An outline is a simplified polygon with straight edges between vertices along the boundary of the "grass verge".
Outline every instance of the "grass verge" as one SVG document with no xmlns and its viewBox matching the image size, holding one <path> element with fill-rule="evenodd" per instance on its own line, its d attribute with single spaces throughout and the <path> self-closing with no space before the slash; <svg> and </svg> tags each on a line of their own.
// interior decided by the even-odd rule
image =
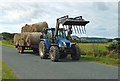
<svg viewBox="0 0 120 81">
<path fill-rule="evenodd" d="M 0 42 L 0 46 L 1 45 L 14 48 L 16 47 L 11 43 L 5 40 L 2 40 L 2 42 Z"/>
<path fill-rule="evenodd" d="M 120 67 L 120 65 L 117 65 L 120 63 L 120 59 L 118 58 L 118 54 L 113 54 L 113 52 L 109 52 L 106 47 L 107 46 L 110 44 L 108 43 L 103 44 L 99 43 L 91 43 L 93 44 L 89 43 L 78 43 L 80 44 L 76 44 L 81 48 L 81 59 L 84 60 L 90 61 L 94 62 L 101 63 L 109 65 L 113 65 L 114 66 Z M 110 58 L 111 53 L 112 55 Z"/>
<path fill-rule="evenodd" d="M 112 65 L 118 67 L 120 67 L 119 62 L 120 64 L 120 60 L 118 59 L 109 58 L 105 57 L 95 57 L 88 55 L 81 55 L 81 56 L 80 60 L 84 60 L 94 62 L 108 65 Z M 71 58 L 71 55 L 66 56 L 69 58 Z"/>
<path fill-rule="evenodd" d="M 81 60 L 85 60 L 95 62 L 104 64 L 111 65 L 115 66 L 120 67 L 120 65 L 118 65 L 120 62 L 120 60 L 118 59 L 109 58 L 105 57 L 96 57 L 85 55 L 81 55 Z"/>
<path fill-rule="evenodd" d="M 2 70 L 1 69 L 0 71 L 2 71 L 2 77 L 2 81 L 5 81 L 5 79 L 11 79 L 11 81 L 18 81 L 17 78 L 10 68 L 4 63 L 0 61 L 2 64 Z M 0 68 L 1 68 L 1 67 L 0 66 Z"/>
</svg>

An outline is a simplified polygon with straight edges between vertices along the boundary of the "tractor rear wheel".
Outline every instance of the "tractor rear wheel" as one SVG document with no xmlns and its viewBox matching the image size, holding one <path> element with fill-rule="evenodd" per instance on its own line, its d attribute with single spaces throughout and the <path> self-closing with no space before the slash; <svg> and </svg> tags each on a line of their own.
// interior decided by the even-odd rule
<svg viewBox="0 0 120 81">
<path fill-rule="evenodd" d="M 57 46 L 51 46 L 50 48 L 49 55 L 50 53 L 50 57 L 53 62 L 57 62 L 59 59 L 60 55 L 59 54 L 59 50 Z"/>
<path fill-rule="evenodd" d="M 75 45 L 74 45 L 70 48 L 72 48 L 71 58 L 74 60 L 79 60 L 81 55 L 81 51 L 79 46 Z"/>
<path fill-rule="evenodd" d="M 44 41 L 41 41 L 39 44 L 39 54 L 41 59 L 47 59 L 48 57 L 47 52 L 47 48 Z"/>
</svg>

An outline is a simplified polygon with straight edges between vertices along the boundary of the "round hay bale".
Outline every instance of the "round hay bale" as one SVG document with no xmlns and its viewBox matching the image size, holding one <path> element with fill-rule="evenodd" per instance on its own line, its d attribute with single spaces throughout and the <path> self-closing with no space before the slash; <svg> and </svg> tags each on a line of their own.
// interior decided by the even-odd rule
<svg viewBox="0 0 120 81">
<path fill-rule="evenodd" d="M 27 36 L 30 32 L 25 32 L 21 33 L 21 40 L 25 40 Z"/>
<path fill-rule="evenodd" d="M 29 25 L 27 24 L 21 28 L 21 33 L 27 32 L 31 32 L 32 26 L 33 25 Z"/>
<path fill-rule="evenodd" d="M 25 32 L 31 32 L 32 26 L 33 25 L 30 25 L 26 24 L 25 27 Z"/>
<path fill-rule="evenodd" d="M 15 34 L 14 37 L 14 45 L 17 46 L 19 45 L 19 41 L 21 38 L 21 33 L 17 33 L 19 34 Z"/>
<path fill-rule="evenodd" d="M 36 23 L 32 25 L 32 30 L 30 31 L 35 32 L 42 32 L 43 30 L 43 28 L 48 28 L 48 26 L 47 22 L 39 22 L 41 23 Z"/>
<path fill-rule="evenodd" d="M 24 25 L 21 29 L 21 33 L 23 33 L 25 31 L 25 27 Z"/>
<path fill-rule="evenodd" d="M 25 41 L 23 40 L 19 40 L 19 46 L 25 46 Z"/>
<path fill-rule="evenodd" d="M 34 45 L 38 45 L 40 41 L 40 36 L 43 34 L 40 32 L 31 32 L 33 33 L 29 33 L 26 38 L 26 44 L 27 46 Z"/>
</svg>

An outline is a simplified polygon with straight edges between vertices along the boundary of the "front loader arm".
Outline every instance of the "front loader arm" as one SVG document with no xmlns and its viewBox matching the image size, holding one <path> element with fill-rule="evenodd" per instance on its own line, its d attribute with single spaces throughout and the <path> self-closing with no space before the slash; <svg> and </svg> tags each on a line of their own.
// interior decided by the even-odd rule
<svg viewBox="0 0 120 81">
<path fill-rule="evenodd" d="M 54 39 L 56 42 L 56 38 L 58 35 L 59 25 L 62 24 L 64 28 L 65 25 L 66 28 L 64 29 L 68 30 L 67 34 L 68 32 L 68 38 L 70 35 L 70 33 L 71 35 L 73 31 L 72 30 L 73 28 L 76 33 L 80 33 L 83 34 L 81 33 L 86 34 L 85 25 L 89 23 L 89 21 L 85 21 L 82 17 L 83 16 L 79 16 L 74 18 L 69 18 L 67 14 L 66 16 L 64 16 L 62 17 L 57 19 L 55 32 Z"/>
<path fill-rule="evenodd" d="M 68 15 L 65 16 L 57 19 L 55 31 L 54 39 L 56 42 L 56 36 L 57 38 L 58 34 L 59 25 L 63 23 L 65 19 L 66 20 L 68 17 Z"/>
</svg>

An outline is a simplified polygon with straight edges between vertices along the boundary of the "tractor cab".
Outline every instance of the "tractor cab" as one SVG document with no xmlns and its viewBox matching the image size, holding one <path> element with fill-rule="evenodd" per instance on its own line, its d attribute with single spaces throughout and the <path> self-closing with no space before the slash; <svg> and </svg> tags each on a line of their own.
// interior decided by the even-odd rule
<svg viewBox="0 0 120 81">
<path fill-rule="evenodd" d="M 56 37 L 57 40 L 56 40 L 59 45 L 59 47 L 64 48 L 70 48 L 70 41 L 66 39 L 67 37 L 66 36 L 65 29 L 63 28 L 59 28 L 58 31 L 58 35 Z M 43 37 L 44 39 L 48 39 L 49 44 L 50 43 L 54 43 L 54 40 L 55 28 L 47 28 L 43 30 L 44 34 L 43 32 Z"/>
</svg>

